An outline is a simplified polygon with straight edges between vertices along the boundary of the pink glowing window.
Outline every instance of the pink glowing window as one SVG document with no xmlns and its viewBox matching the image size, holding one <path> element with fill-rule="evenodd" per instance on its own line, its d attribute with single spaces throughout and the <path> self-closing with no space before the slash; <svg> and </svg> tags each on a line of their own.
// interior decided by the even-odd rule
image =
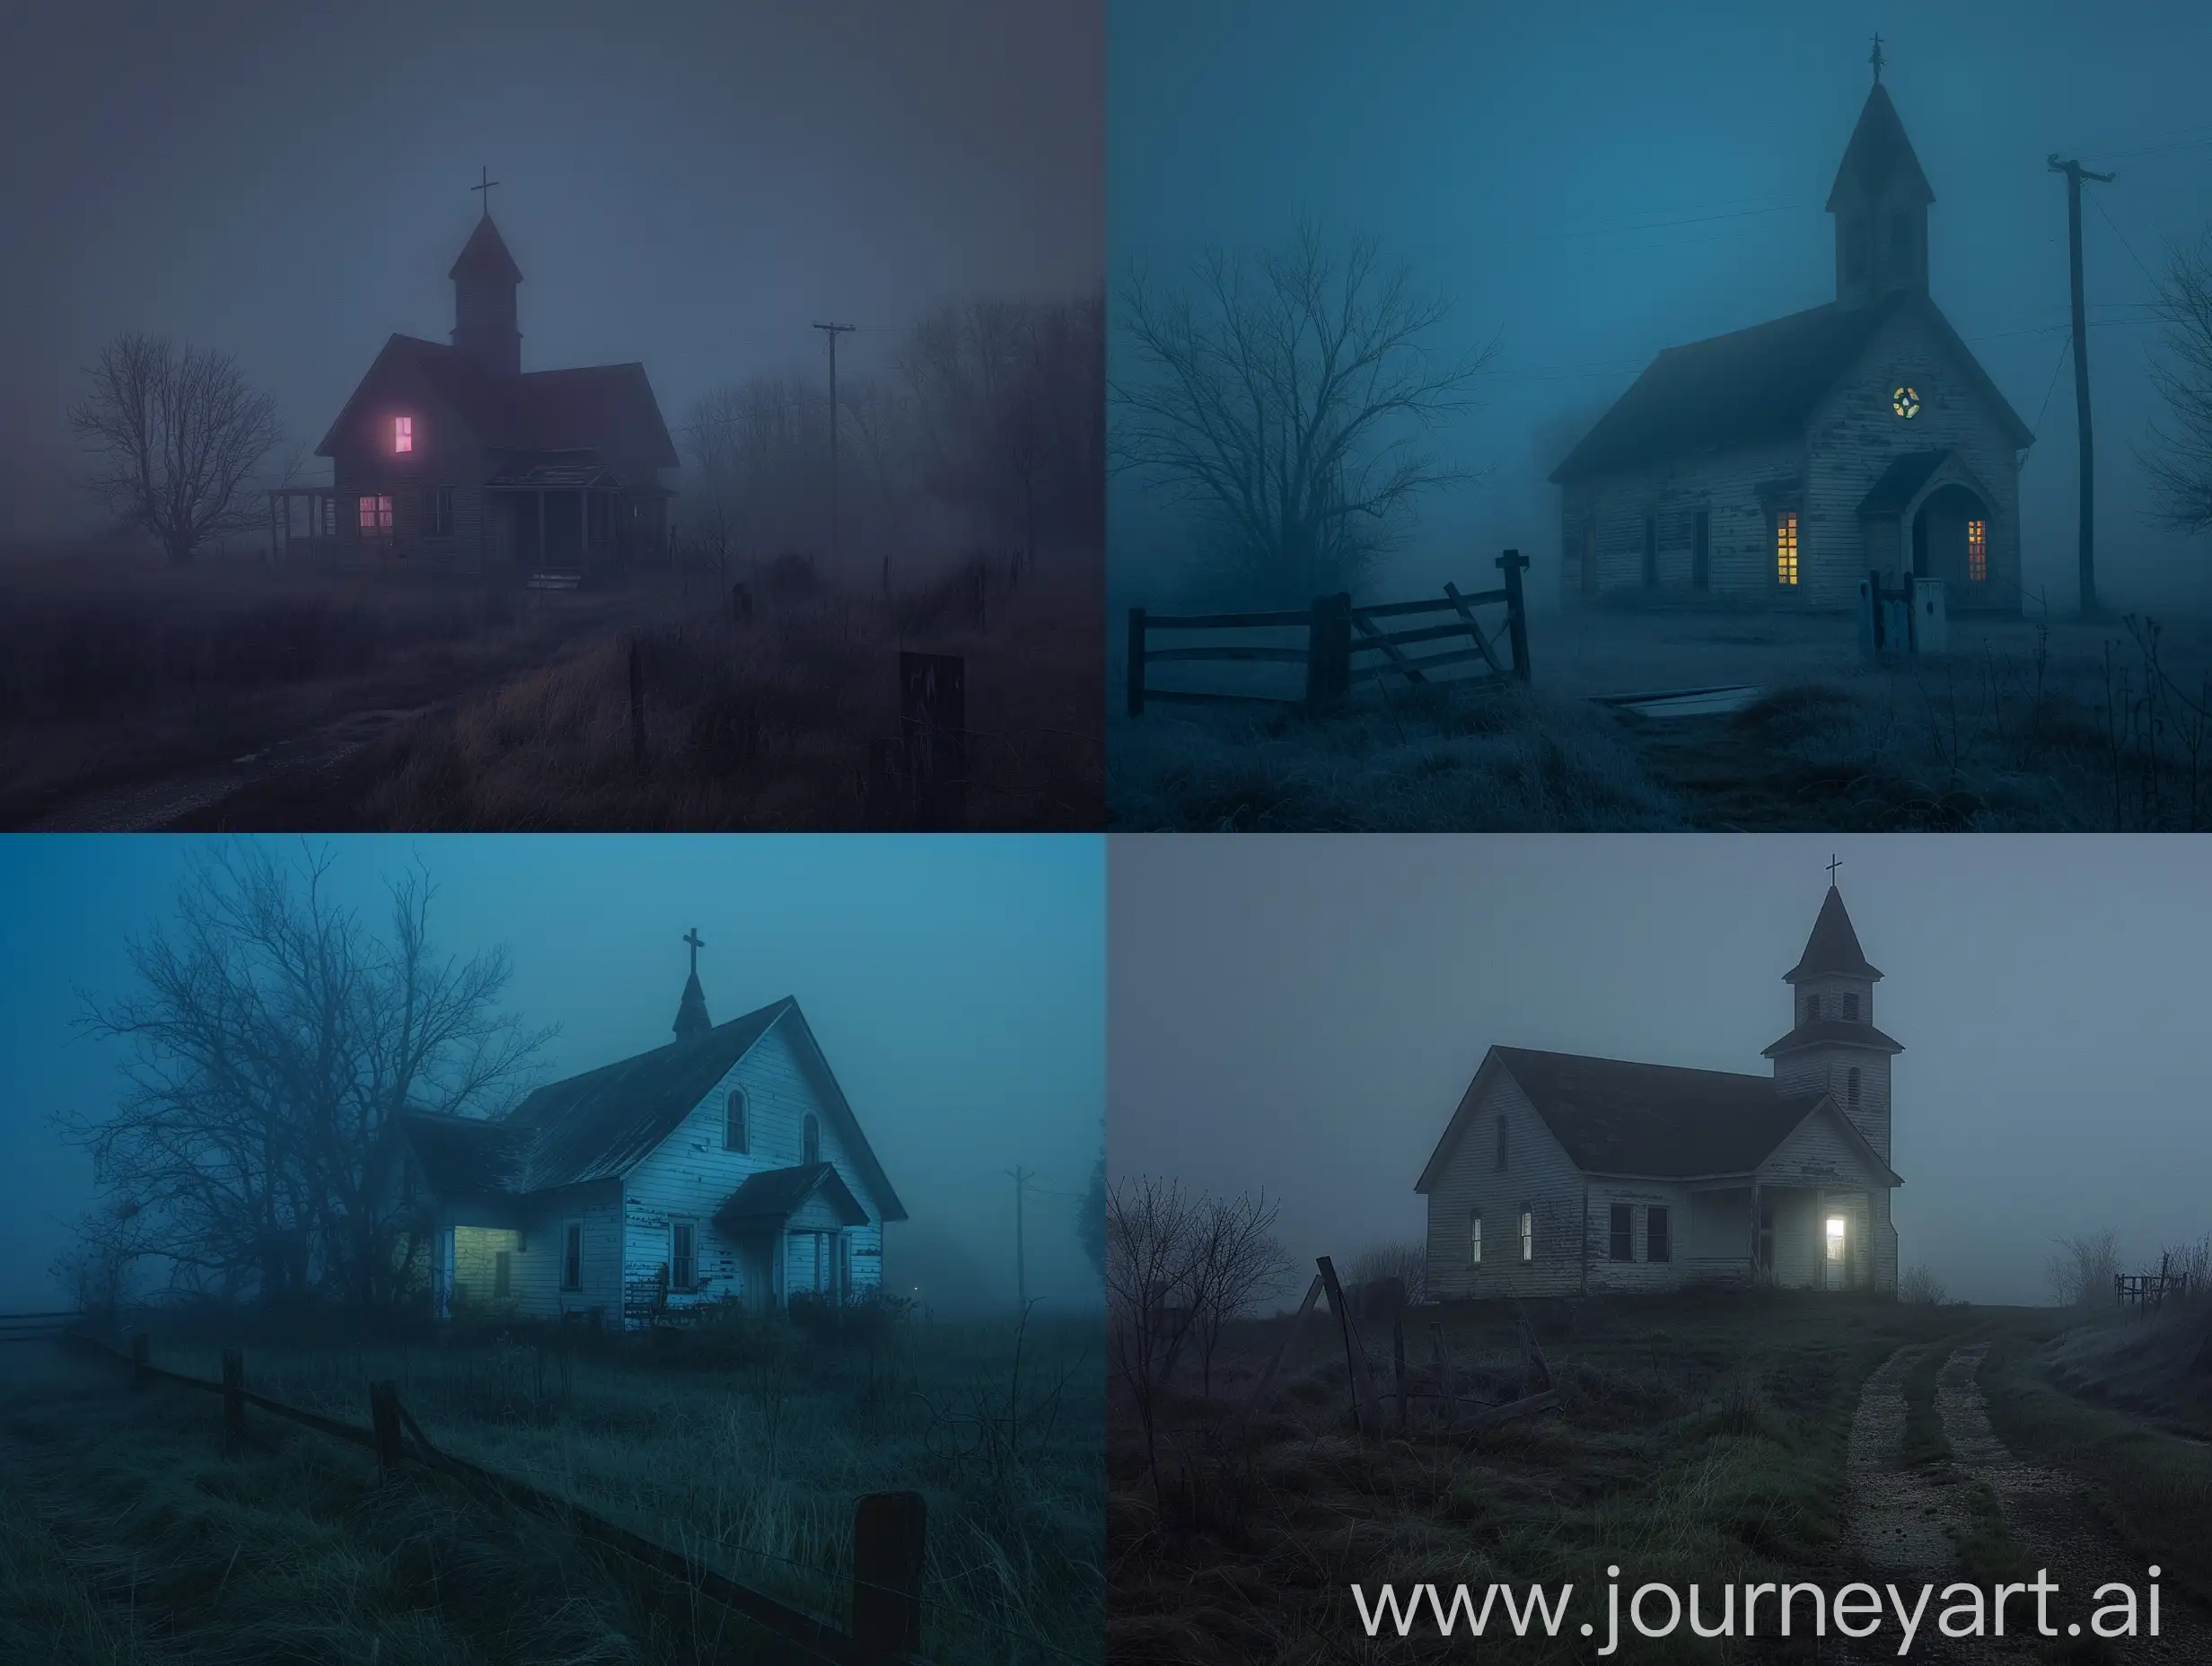
<svg viewBox="0 0 2212 1666">
<path fill-rule="evenodd" d="M 390 538 L 392 532 L 393 520 L 392 498 L 388 495 L 362 495 L 358 500 L 359 530 L 364 538 Z"/>
<path fill-rule="evenodd" d="M 394 441 L 394 453 L 410 453 L 414 448 L 413 442 L 412 420 L 410 416 L 402 416 L 395 418 Z"/>
</svg>

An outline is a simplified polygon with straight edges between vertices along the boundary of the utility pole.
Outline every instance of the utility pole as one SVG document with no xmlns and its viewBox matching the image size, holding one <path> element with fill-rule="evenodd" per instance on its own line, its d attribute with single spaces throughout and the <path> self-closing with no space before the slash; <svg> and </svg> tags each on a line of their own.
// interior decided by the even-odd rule
<svg viewBox="0 0 2212 1666">
<path fill-rule="evenodd" d="M 838 334 L 852 332 L 856 327 L 847 324 L 815 322 L 812 327 L 826 333 L 829 344 L 830 505 L 830 566 L 832 583 L 838 570 L 838 408 L 837 394 L 836 346 Z"/>
<path fill-rule="evenodd" d="M 2069 263 L 2071 287 L 2071 339 L 2077 417 L 2078 457 L 2078 561 L 2081 617 L 2093 619 L 2098 614 L 2094 561 L 2094 462 L 2086 345 L 2081 220 L 2082 180 L 2111 183 L 2116 175 L 2087 171 L 2077 160 L 2062 160 L 2054 153 L 2048 157 L 2049 169 L 2067 176 L 2069 215 Z"/>
<path fill-rule="evenodd" d="M 1023 1220 L 1023 1195 L 1027 1181 L 1034 1178 L 1033 1172 L 1019 1165 L 1005 1171 L 1015 1183 L 1016 1230 L 1017 1311 L 1026 1312 L 1026 1293 Z"/>
</svg>

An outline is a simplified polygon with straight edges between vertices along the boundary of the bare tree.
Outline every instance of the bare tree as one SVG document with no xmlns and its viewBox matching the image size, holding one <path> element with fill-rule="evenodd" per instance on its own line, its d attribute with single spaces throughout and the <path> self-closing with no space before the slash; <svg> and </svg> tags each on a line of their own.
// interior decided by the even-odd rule
<svg viewBox="0 0 2212 1666">
<path fill-rule="evenodd" d="M 1333 254 L 1319 226 L 1307 222 L 1284 245 L 1245 262 L 1216 250 L 1198 264 L 1195 294 L 1154 289 L 1140 273 L 1125 288 L 1125 324 L 1136 372 L 1115 384 L 1117 466 L 1145 471 L 1197 510 L 1220 533 L 1226 565 L 1276 600 L 1296 601 L 1351 583 L 1395 539 L 1404 513 L 1420 493 L 1467 476 L 1418 446 L 1417 434 L 1462 408 L 1490 352 L 1443 358 L 1426 342 L 1449 314 L 1448 302 L 1418 291 L 1409 269 L 1385 267 L 1371 238 Z"/>
<path fill-rule="evenodd" d="M 129 331 L 110 343 L 91 372 L 92 391 L 69 415 L 79 439 L 97 460 L 86 484 L 122 522 L 154 537 L 172 563 L 189 563 L 212 537 L 258 525 L 260 512 L 244 498 L 249 481 L 283 437 L 272 397 L 249 386 L 229 355 L 188 346 L 180 351 L 164 338 Z"/>
<path fill-rule="evenodd" d="M 1426 1246 L 1422 1242 L 1374 1244 L 1363 1250 L 1352 1263 L 1351 1273 L 1354 1285 L 1364 1288 L 1396 1283 L 1403 1302 L 1418 1303 L 1426 1299 Z"/>
<path fill-rule="evenodd" d="M 2058 1249 L 2047 1266 L 2047 1276 L 2056 1301 L 2062 1307 L 2087 1306 L 2112 1296 L 2115 1276 L 2120 1269 L 2117 1235 L 2109 1228 L 2092 1233 L 2077 1233 L 2059 1241 Z"/>
<path fill-rule="evenodd" d="M 1101 1152 L 1084 1191 L 1076 1219 L 1077 1235 L 1085 1256 L 1102 1277 L 1105 1276 L 1107 1257 L 1106 1231 L 1107 1194 L 1104 1153 Z"/>
<path fill-rule="evenodd" d="M 2166 405 L 2171 426 L 2151 428 L 2151 450 L 2143 457 L 2165 517 L 2172 525 L 2194 532 L 2212 528 L 2212 231 L 2192 249 L 2177 244 L 2171 250 L 2167 273 L 2160 286 L 2156 314 L 2162 321 L 2163 356 L 2153 355 L 2149 366 L 2153 382 Z"/>
<path fill-rule="evenodd" d="M 1226 1327 L 1278 1288 L 1290 1263 L 1273 1232 L 1280 1206 L 1268 1202 L 1263 1193 L 1228 1199 L 1209 1197 L 1200 1201 L 1192 1222 L 1190 1334 L 1200 1354 L 1201 1391 L 1210 1397 L 1211 1368 L 1216 1350 Z"/>
<path fill-rule="evenodd" d="M 172 1284 L 230 1299 L 250 1293 L 275 1301 L 318 1293 L 359 1306 L 390 1299 L 404 1284 L 421 1247 L 415 1212 L 388 1182 L 399 1113 L 414 1109 L 475 1115 L 501 1108 L 520 1087 L 549 1031 L 531 1031 L 497 1008 L 510 972 L 496 951 L 460 960 L 436 953 L 426 932 L 434 888 L 418 870 L 391 883 L 389 931 L 380 937 L 331 896 L 329 855 L 308 851 L 292 866 L 259 844 L 219 847 L 198 860 L 179 894 L 175 925 L 128 945 L 140 993 L 104 1004 L 88 1001 L 82 1028 L 128 1047 L 122 1093 L 108 1114 L 65 1118 L 64 1131 L 88 1150 L 115 1218 L 127 1221 L 128 1254 L 167 1265 Z"/>
<path fill-rule="evenodd" d="M 1110 1362 L 1131 1396 L 1146 1445 L 1147 1462 L 1158 1488 L 1156 1439 L 1158 1397 L 1172 1363 L 1189 1331 L 1197 1285 L 1193 1254 L 1195 1210 L 1177 1182 L 1147 1177 L 1117 1183 L 1108 1193 L 1106 1218 Z"/>
</svg>

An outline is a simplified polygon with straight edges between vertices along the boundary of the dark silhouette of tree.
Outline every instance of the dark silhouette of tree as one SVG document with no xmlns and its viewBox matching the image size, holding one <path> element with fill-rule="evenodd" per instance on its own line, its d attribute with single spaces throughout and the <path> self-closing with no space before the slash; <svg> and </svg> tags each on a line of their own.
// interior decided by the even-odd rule
<svg viewBox="0 0 2212 1666">
<path fill-rule="evenodd" d="M 496 950 L 461 960 L 436 952 L 426 930 L 434 889 L 419 869 L 391 882 L 388 927 L 381 935 L 330 895 L 329 855 L 308 850 L 289 865 L 262 844 L 219 846 L 198 860 L 180 890 L 174 923 L 128 944 L 138 991 L 111 1003 L 87 1002 L 82 1030 L 126 1046 L 125 1085 L 110 1112 L 64 1118 L 64 1132 L 90 1152 L 105 1205 L 83 1246 L 92 1268 L 144 1260 L 167 1268 L 171 1285 L 226 1299 L 322 1297 L 360 1307 L 389 1301 L 409 1285 L 425 1243 L 417 1207 L 392 1180 L 399 1111 L 478 1115 L 503 1109 L 522 1087 L 549 1030 L 532 1031 L 499 1008 L 510 967 Z"/>
<path fill-rule="evenodd" d="M 1318 226 L 1306 223 L 1282 246 L 1243 260 L 1216 250 L 1198 264 L 1194 291 L 1161 290 L 1138 273 L 1126 285 L 1122 321 L 1133 369 L 1113 385 L 1115 466 L 1141 471 L 1194 509 L 1216 538 L 1227 569 L 1270 600 L 1294 601 L 1350 585 L 1400 531 L 1403 515 L 1420 493 L 1468 476 L 1418 446 L 1418 434 L 1462 408 L 1490 350 L 1453 359 L 1437 355 L 1427 340 L 1448 316 L 1449 303 L 1418 290 L 1409 268 L 1385 267 L 1374 240 L 1359 239 L 1335 253 Z"/>
<path fill-rule="evenodd" d="M 86 484 L 120 521 L 154 537 L 172 563 L 188 564 L 212 537 L 258 526 L 262 510 L 246 499 L 248 482 L 283 438 L 271 397 L 249 386 L 228 355 L 187 346 L 180 351 L 164 338 L 130 331 L 110 343 L 91 372 L 92 391 L 69 415 L 80 441 L 96 460 Z"/>
<path fill-rule="evenodd" d="M 2150 360 L 2150 378 L 2167 407 L 2168 425 L 2152 426 L 2151 444 L 2143 458 L 2166 521 L 2191 533 L 2212 529 L 2212 232 L 2193 248 L 2173 247 L 2155 308 L 2162 321 L 2162 354 L 2155 352 Z"/>
</svg>

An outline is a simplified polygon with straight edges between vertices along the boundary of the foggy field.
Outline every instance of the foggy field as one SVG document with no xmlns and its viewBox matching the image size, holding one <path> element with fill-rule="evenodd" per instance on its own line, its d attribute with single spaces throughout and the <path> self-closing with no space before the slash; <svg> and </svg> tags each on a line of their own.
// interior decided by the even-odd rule
<svg viewBox="0 0 2212 1666">
<path fill-rule="evenodd" d="M 576 632 L 609 628 L 627 605 L 608 596 L 531 597 L 467 584 L 306 570 L 272 570 L 250 558 L 211 557 L 180 571 L 154 559 L 19 551 L 0 566 L 0 825 L 130 826 L 142 803 L 160 811 L 248 777 L 233 760 L 362 714 L 414 710 L 544 660 Z"/>
<path fill-rule="evenodd" d="M 1015 1382 L 1014 1325 L 908 1324 L 873 1338 L 826 1339 L 777 1323 L 566 1355 L 515 1334 L 407 1348 L 245 1349 L 249 1390 L 361 1425 L 368 1381 L 389 1375 L 434 1444 L 587 1506 L 770 1594 L 846 1623 L 854 1499 L 868 1491 L 919 1487 L 928 1502 L 923 1654 L 944 1662 L 1031 1662 L 1040 1648 L 1096 1661 L 1102 1619 L 1100 1367 L 1095 1324 L 1031 1320 Z M 175 1650 L 233 1661 L 706 1661 L 748 1646 L 745 1624 L 546 1521 L 413 1470 L 400 1485 L 380 1489 L 368 1453 L 259 1412 L 247 1413 L 257 1450 L 225 1455 L 219 1399 L 167 1384 L 133 1395 L 118 1365 L 22 1347 L 6 1373 L 0 1543 L 0 1657 L 68 1663 L 169 1659 Z M 219 1375 L 217 1350 L 155 1344 L 154 1362 L 196 1376 Z"/>
<path fill-rule="evenodd" d="M 1532 624 L 1532 690 L 1360 688 L 1348 709 L 1317 719 L 1290 706 L 1256 717 L 1167 706 L 1112 719 L 1112 825 L 1118 829 L 1278 830 L 2010 830 L 2199 829 L 2212 824 L 2212 622 L 2148 624 L 1955 620 L 1948 655 L 1864 666 L 1849 618 L 1607 611 L 1540 618 Z M 1593 705 L 1591 697 L 1748 684 L 1761 695 L 1735 715 L 1649 719 Z"/>
<path fill-rule="evenodd" d="M 1195 1393 L 1195 1367 L 1161 1406 L 1161 1477 L 1155 1493 L 1132 1405 L 1118 1384 L 1110 1414 L 1110 1503 L 1113 1658 L 1137 1662 L 1405 1661 L 1441 1657 L 1435 1641 L 1365 1640 L 1348 1584 L 1573 1581 L 1579 1594 L 1602 1591 L 1609 1564 L 1632 1583 L 1818 1580 L 1831 1591 L 1873 1566 L 1858 1546 L 1874 1512 L 1852 1425 L 1876 1368 L 1905 1400 L 1900 1478 L 1964 1513 L 1956 1542 L 1936 1533 L 1926 1576 L 2032 1577 L 2035 1553 L 2079 1599 L 2087 1570 L 2133 1556 L 2163 1561 L 2169 1636 L 2205 1623 L 2189 1601 L 2211 1600 L 2212 1390 L 2172 1363 L 2208 1334 L 2202 1307 L 2172 1321 L 2098 1319 L 2058 1345 L 2075 1367 L 2059 1388 L 2045 1348 L 2082 1317 L 2053 1310 L 1941 1307 L 1769 1294 L 1590 1302 L 1536 1316 L 1560 1408 L 1446 1442 L 1353 1434 L 1344 1355 L 1333 1318 L 1318 1313 L 1247 1434 L 1235 1423 L 1288 1319 L 1233 1326 L 1215 1361 L 1213 1399 Z M 1513 1311 L 1493 1307 L 1406 1310 L 1409 1360 L 1426 1363 L 1428 1321 L 1441 1316 L 1462 1397 L 1498 1402 L 1523 1390 Z M 2056 1532 L 1951 1437 L 1977 1369 L 1995 1430 L 2067 1512 Z M 2164 1335 L 2164 1400 L 2114 1391 L 2111 1361 Z M 1584 1641 L 1515 1642 L 1513 1659 L 1556 1662 L 1588 1657 Z M 1388 1320 L 1367 1320 L 1363 1345 L 1383 1365 L 1383 1413 L 1390 1417 Z M 1710 1660 L 1685 1634 L 1637 1658 Z"/>
<path fill-rule="evenodd" d="M 1016 583 L 1002 561 L 990 569 L 979 615 L 968 566 L 957 558 L 882 592 L 835 589 L 798 572 L 753 576 L 751 618 L 740 619 L 712 574 L 645 574 L 626 589 L 544 594 L 467 581 L 269 568 L 213 559 L 182 573 L 140 563 L 22 566 L 0 580 L 0 823 L 62 829 L 836 829 L 865 826 L 862 768 L 869 741 L 900 735 L 896 665 L 902 646 L 967 658 L 970 826 L 996 829 L 1095 828 L 1102 815 L 1099 625 L 1092 581 L 1043 556 Z M 647 765 L 634 762 L 627 660 L 636 639 L 645 677 Z"/>
</svg>

